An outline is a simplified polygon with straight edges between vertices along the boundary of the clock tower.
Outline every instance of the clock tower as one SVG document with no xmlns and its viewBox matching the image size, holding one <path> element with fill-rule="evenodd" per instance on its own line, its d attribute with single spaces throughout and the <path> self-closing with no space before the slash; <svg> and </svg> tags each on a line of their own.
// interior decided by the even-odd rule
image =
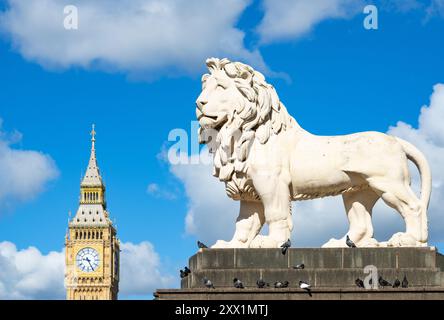
<svg viewBox="0 0 444 320">
<path fill-rule="evenodd" d="M 80 203 L 76 214 L 69 222 L 68 230 L 65 240 L 65 281 L 68 300 L 116 300 L 118 295 L 119 271 L 119 241 L 114 227 L 108 213 L 105 198 L 105 187 L 97 164 L 95 146 L 95 133 L 94 126 L 91 133 L 92 139 L 91 153 L 86 173 L 81 182 L 80 189 Z"/>
</svg>

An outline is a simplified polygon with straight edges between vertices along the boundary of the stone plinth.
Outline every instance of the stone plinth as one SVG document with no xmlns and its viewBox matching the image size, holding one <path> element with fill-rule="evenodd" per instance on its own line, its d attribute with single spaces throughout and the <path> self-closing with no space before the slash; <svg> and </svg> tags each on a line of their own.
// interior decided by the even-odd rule
<svg viewBox="0 0 444 320">
<path fill-rule="evenodd" d="M 189 266 L 193 273 L 181 281 L 181 289 L 160 289 L 155 293 L 156 299 L 321 299 L 444 299 L 444 273 L 440 271 L 444 268 L 444 257 L 433 248 L 315 248 L 290 248 L 285 256 L 279 249 L 203 249 L 189 259 Z M 355 278 L 364 279 L 366 275 L 362 269 L 369 264 L 377 267 L 379 275 L 392 283 L 397 277 L 401 282 L 405 274 L 409 282 L 409 288 L 387 288 L 375 290 L 358 289 L 355 284 Z M 297 286 L 300 280 L 306 281 L 312 285 L 312 298 Z M 289 288 L 281 289 L 273 289 L 274 281 L 289 281 Z M 270 284 L 270 288 L 260 289 L 256 288 L 256 282 L 260 277 Z M 241 279 L 246 289 L 233 289 L 233 278 Z M 201 280 L 205 277 L 212 281 L 216 289 L 206 289 Z M 301 263 L 305 264 L 305 270 L 296 270 L 291 267 Z"/>
</svg>

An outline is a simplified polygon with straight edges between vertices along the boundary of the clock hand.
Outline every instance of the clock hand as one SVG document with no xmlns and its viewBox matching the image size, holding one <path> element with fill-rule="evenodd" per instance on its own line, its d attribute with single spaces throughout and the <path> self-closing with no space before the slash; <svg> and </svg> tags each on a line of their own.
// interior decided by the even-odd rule
<svg viewBox="0 0 444 320">
<path fill-rule="evenodd" d="M 93 269 L 94 269 L 91 264 L 90 259 L 87 257 L 85 257 L 85 259 L 88 263 L 93 271 Z"/>
</svg>

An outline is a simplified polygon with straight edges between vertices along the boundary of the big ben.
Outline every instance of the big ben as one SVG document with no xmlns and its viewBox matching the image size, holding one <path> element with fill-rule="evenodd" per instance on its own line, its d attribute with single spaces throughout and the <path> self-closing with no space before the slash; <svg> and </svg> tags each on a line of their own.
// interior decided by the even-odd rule
<svg viewBox="0 0 444 320">
<path fill-rule="evenodd" d="M 65 241 L 65 280 L 68 300 L 116 300 L 118 295 L 119 273 L 119 241 L 114 227 L 108 213 L 105 196 L 105 188 L 96 159 L 95 140 L 94 124 L 91 134 L 91 153 L 87 169 L 80 186 L 80 202 L 77 212 L 70 221 Z"/>
</svg>

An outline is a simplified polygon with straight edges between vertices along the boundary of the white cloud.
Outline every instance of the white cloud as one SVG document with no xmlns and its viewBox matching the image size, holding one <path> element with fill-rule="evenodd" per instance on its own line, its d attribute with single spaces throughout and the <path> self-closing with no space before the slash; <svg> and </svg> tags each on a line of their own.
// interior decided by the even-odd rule
<svg viewBox="0 0 444 320">
<path fill-rule="evenodd" d="M 0 210 L 15 201 L 23 201 L 34 197 L 42 191 L 47 182 L 54 179 L 58 176 L 58 171 L 54 162 L 51 157 L 38 151 L 16 149 L 11 146 L 20 140 L 21 136 L 18 132 L 8 136 L 8 135 L 2 131 L 2 122 L 0 118 Z"/>
<path fill-rule="evenodd" d="M 122 297 L 129 296 L 127 297 L 141 296 L 148 299 L 152 298 L 152 293 L 158 288 L 163 288 L 167 287 L 173 283 L 173 278 L 165 273 L 162 269 L 161 262 L 158 254 L 156 253 L 152 244 L 146 241 L 136 244 L 129 242 L 121 244 L 121 270 L 120 275 L 121 279 L 120 284 L 120 293 Z"/>
<path fill-rule="evenodd" d="M 45 255 L 40 252 L 36 247 L 30 247 L 19 251 L 15 244 L 6 241 L 0 243 L 0 299 L 65 299 L 66 293 L 64 285 L 64 276 L 65 270 L 64 251 L 57 252 L 53 251 Z M 152 244 L 145 241 L 138 244 L 129 242 L 121 244 L 120 291 L 119 298 L 138 297 L 150 299 L 155 289 L 170 286 L 173 282 L 173 278 L 162 271 L 161 261 Z"/>
<path fill-rule="evenodd" d="M 364 3 L 360 0 L 312 0 L 308 1 L 304 0 L 283 0 L 279 1 L 269 0 L 264 0 L 264 8 L 265 14 L 263 19 L 257 29 L 263 43 L 268 43 L 280 40 L 286 40 L 300 37 L 311 31 L 314 26 L 327 19 L 343 19 L 351 17 L 364 9 Z"/>
<path fill-rule="evenodd" d="M 64 252 L 51 252 L 44 256 L 39 250 L 34 247 L 30 247 L 19 251 L 14 244 L 6 241 L 7 242 L 0 242 L 0 299 L 62 299 L 65 297 L 64 280 Z"/>
<path fill-rule="evenodd" d="M 257 50 L 249 50 L 243 45 L 244 33 L 235 26 L 239 17 L 248 5 L 250 0 L 221 0 L 211 1 L 189 0 L 106 0 L 8 0 L 8 9 L 0 14 L 0 27 L 12 40 L 14 46 L 26 59 L 37 62 L 48 68 L 64 68 L 75 67 L 104 69 L 110 71 L 132 72 L 139 76 L 147 75 L 157 71 L 169 74 L 184 73 L 194 73 L 203 69 L 205 59 L 210 56 L 224 56 L 240 59 L 254 64 L 258 67 L 265 67 L 260 54 Z M 79 22 L 77 30 L 65 30 L 63 24 L 64 17 L 63 9 L 65 5 L 75 5 L 78 9 Z"/>
<path fill-rule="evenodd" d="M 212 244 L 218 239 L 229 240 L 233 234 L 239 203 L 228 198 L 225 194 L 224 185 L 211 175 L 212 169 L 210 165 L 180 165 L 171 167 L 171 172 L 183 182 L 189 200 L 185 226 L 186 232 Z M 444 241 L 444 220 L 442 216 L 442 209 L 444 205 L 444 168 L 441 163 L 444 158 L 444 128 L 441 123 L 444 118 L 444 84 L 437 84 L 430 99 L 430 106 L 422 106 L 418 130 L 407 124 L 400 122 L 394 127 L 389 128 L 388 133 L 401 137 L 411 142 L 424 152 L 432 168 L 433 180 L 433 188 L 431 202 L 429 210 L 429 242 L 436 244 Z M 333 237 L 340 238 L 347 232 L 348 225 L 341 196 L 307 201 L 294 202 L 293 213 L 294 226 L 293 237 L 295 246 L 311 246 L 318 247 Z M 404 224 L 398 213 L 379 200 L 374 209 L 373 216 L 376 238 L 380 241 L 388 240 L 391 235 L 404 229 Z M 414 190 L 418 190 L 418 177 L 417 170 L 413 165 L 411 169 Z"/>
<path fill-rule="evenodd" d="M 220 182 L 212 176 L 212 166 L 205 164 L 208 161 L 197 161 L 198 154 L 190 157 L 189 164 L 180 164 L 171 166 L 171 172 L 183 182 L 187 196 L 189 200 L 188 207 L 188 211 L 185 218 L 185 230 L 187 234 L 192 234 L 198 236 L 201 241 L 211 243 L 218 239 L 225 239 L 234 232 L 234 225 L 238 212 L 238 203 L 233 201 L 227 197 L 225 193 L 224 184 Z M 201 153 L 206 153 L 208 149 L 204 149 Z"/>
</svg>

